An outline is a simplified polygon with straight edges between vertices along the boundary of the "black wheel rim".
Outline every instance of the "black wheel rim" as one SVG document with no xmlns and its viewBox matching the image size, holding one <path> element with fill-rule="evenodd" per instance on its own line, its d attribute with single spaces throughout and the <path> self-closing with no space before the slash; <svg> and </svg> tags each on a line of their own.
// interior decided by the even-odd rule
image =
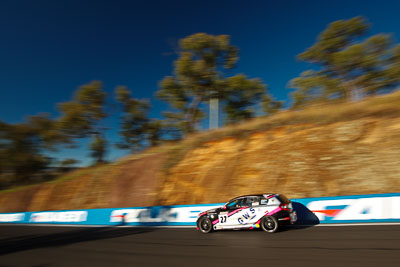
<svg viewBox="0 0 400 267">
<path fill-rule="evenodd" d="M 205 219 L 203 221 L 202 219 L 201 226 L 201 227 L 203 231 L 207 231 L 209 230 L 211 226 L 209 220 Z"/>
<path fill-rule="evenodd" d="M 275 228 L 275 224 L 274 220 L 270 218 L 266 218 L 264 222 L 264 225 L 265 229 L 269 230 L 273 230 Z"/>
</svg>

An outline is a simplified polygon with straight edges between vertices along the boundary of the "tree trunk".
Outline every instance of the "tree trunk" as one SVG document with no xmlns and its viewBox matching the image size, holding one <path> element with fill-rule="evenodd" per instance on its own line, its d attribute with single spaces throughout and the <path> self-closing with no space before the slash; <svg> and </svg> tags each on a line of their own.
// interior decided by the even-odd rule
<svg viewBox="0 0 400 267">
<path fill-rule="evenodd" d="M 197 108 L 199 104 L 200 104 L 202 100 L 202 96 L 195 96 L 194 99 L 188 108 L 188 112 L 186 114 L 186 123 L 187 123 L 186 127 L 186 131 L 189 133 L 194 132 L 194 125 L 196 122 Z"/>
</svg>

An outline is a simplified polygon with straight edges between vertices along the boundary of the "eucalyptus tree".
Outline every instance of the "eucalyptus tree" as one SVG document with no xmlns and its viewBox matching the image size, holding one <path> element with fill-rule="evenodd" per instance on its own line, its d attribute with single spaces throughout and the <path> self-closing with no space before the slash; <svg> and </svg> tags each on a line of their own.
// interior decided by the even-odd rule
<svg viewBox="0 0 400 267">
<path fill-rule="evenodd" d="M 91 155 L 94 159 L 96 163 L 100 163 L 104 162 L 104 158 L 106 151 L 106 145 L 107 143 L 104 137 L 105 128 L 102 122 L 107 115 L 105 108 L 106 102 L 106 92 L 104 91 L 102 82 L 98 81 L 93 81 L 79 87 L 71 101 L 59 104 L 59 108 L 61 112 L 61 116 L 59 119 L 59 127 L 64 134 L 68 139 L 83 138 L 91 137 L 91 141 L 90 148 L 92 152 Z"/>
<path fill-rule="evenodd" d="M 292 79 L 289 83 L 289 87 L 297 89 L 292 95 L 294 99 L 294 107 L 299 106 L 314 101 L 325 101 L 333 99 L 342 99 L 346 101 L 361 99 L 365 95 L 373 95 L 385 90 L 391 89 L 399 83 L 398 67 L 399 61 L 398 56 L 399 46 L 394 46 L 390 36 L 386 34 L 377 34 L 363 40 L 361 39 L 367 32 L 369 25 L 363 17 L 357 17 L 347 20 L 339 20 L 329 24 L 325 30 L 319 35 L 316 42 L 304 52 L 298 55 L 298 59 L 307 62 L 315 64 L 317 68 L 305 71 L 299 77 Z"/>
</svg>

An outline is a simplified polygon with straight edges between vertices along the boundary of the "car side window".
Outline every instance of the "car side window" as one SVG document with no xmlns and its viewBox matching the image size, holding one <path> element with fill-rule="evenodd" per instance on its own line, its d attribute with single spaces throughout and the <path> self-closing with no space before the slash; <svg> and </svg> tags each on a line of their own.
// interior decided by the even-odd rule
<svg viewBox="0 0 400 267">
<path fill-rule="evenodd" d="M 248 206 L 259 206 L 260 204 L 260 197 L 256 196 L 255 197 L 251 197 L 250 200 L 250 205 Z"/>
<path fill-rule="evenodd" d="M 239 208 L 243 207 L 248 206 L 247 203 L 247 198 L 240 198 L 239 200 L 238 198 L 238 203 L 237 207 Z"/>
<path fill-rule="evenodd" d="M 237 207 L 239 204 L 239 199 L 237 199 L 230 201 L 227 205 L 226 203 L 226 208 L 229 209 L 233 209 L 237 208 Z"/>
<path fill-rule="evenodd" d="M 241 198 L 233 200 L 232 201 L 227 204 L 226 203 L 226 208 L 229 209 L 234 209 L 244 207 L 252 205 L 251 204 L 247 198 Z"/>
<path fill-rule="evenodd" d="M 251 198 L 247 197 L 243 198 L 242 197 L 241 207 L 251 206 Z"/>
<path fill-rule="evenodd" d="M 260 198 L 259 196 L 253 196 L 249 197 L 244 197 L 237 199 L 235 199 L 227 203 L 226 206 L 227 209 L 234 209 L 244 207 L 250 207 L 262 205 L 266 205 L 268 201 L 264 198 Z"/>
<path fill-rule="evenodd" d="M 267 205 L 268 203 L 268 199 L 267 199 L 263 197 L 260 199 L 260 205 Z"/>
</svg>

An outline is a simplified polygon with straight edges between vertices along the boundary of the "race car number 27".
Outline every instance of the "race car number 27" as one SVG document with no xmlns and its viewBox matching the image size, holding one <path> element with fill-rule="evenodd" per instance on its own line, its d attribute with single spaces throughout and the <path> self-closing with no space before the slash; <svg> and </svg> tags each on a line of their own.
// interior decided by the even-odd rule
<svg viewBox="0 0 400 267">
<path fill-rule="evenodd" d="M 227 219 L 227 216 L 225 215 L 219 215 L 219 222 L 221 223 L 225 223 Z"/>
</svg>

